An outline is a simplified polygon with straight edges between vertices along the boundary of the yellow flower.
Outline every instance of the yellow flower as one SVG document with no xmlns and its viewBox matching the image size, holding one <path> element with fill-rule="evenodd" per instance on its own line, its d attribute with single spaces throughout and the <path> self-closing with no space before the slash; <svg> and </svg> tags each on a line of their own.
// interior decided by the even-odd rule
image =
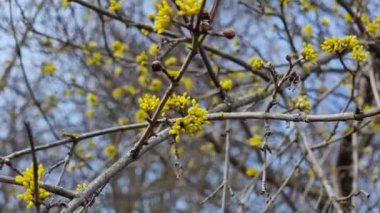
<svg viewBox="0 0 380 213">
<path fill-rule="evenodd" d="M 281 5 L 282 3 L 285 7 L 288 6 L 289 2 L 289 0 L 281 0 Z"/>
<path fill-rule="evenodd" d="M 303 31 L 306 37 L 306 38 L 310 39 L 312 36 L 312 29 L 313 31 L 312 26 L 311 24 L 308 24 L 303 27 Z"/>
<path fill-rule="evenodd" d="M 154 55 L 158 52 L 159 48 L 159 46 L 157 44 L 153 43 L 149 48 L 148 53 L 152 55 Z"/>
<path fill-rule="evenodd" d="M 111 144 L 107 145 L 104 149 L 104 153 L 111 159 L 115 157 L 117 153 L 117 149 L 116 146 L 115 146 Z"/>
<path fill-rule="evenodd" d="M 193 87 L 193 80 L 191 78 L 187 77 L 182 77 L 180 81 L 180 82 L 184 84 L 186 91 L 188 91 L 192 89 Z"/>
<path fill-rule="evenodd" d="M 77 184 L 76 189 L 77 192 L 81 192 L 85 189 L 86 189 L 88 185 L 85 181 L 83 184 Z"/>
<path fill-rule="evenodd" d="M 249 140 L 249 143 L 251 147 L 258 148 L 261 146 L 262 138 L 263 140 L 262 136 L 258 135 L 256 135 L 252 136 Z"/>
<path fill-rule="evenodd" d="M 346 36 L 340 41 L 341 47 L 346 49 L 351 50 L 356 46 L 358 45 L 358 43 L 357 36 L 355 35 L 348 35 Z"/>
<path fill-rule="evenodd" d="M 378 14 L 375 19 L 377 23 L 380 23 L 380 14 Z"/>
<path fill-rule="evenodd" d="M 64 8 L 71 6 L 70 5 L 70 1 L 68 0 L 62 0 L 61 2 L 61 6 Z"/>
<path fill-rule="evenodd" d="M 113 53 L 116 58 L 122 58 L 124 54 L 125 51 L 128 50 L 129 47 L 128 44 L 122 42 L 117 40 L 116 39 L 113 43 Z"/>
<path fill-rule="evenodd" d="M 309 112 L 311 109 L 311 104 L 306 95 L 303 95 L 296 98 L 293 98 L 291 101 L 294 107 L 304 112 Z"/>
<path fill-rule="evenodd" d="M 137 55 L 135 59 L 138 64 L 141 65 L 145 65 L 148 59 L 148 56 L 144 50 L 143 52 L 142 52 L 138 55 Z"/>
<path fill-rule="evenodd" d="M 31 208 L 34 204 L 34 200 L 35 188 L 35 184 L 34 167 L 33 162 L 22 174 L 15 177 L 15 181 L 20 184 L 22 184 L 22 186 L 26 188 L 26 190 L 23 194 L 19 194 L 18 197 L 19 199 L 24 200 L 27 204 L 27 209 Z M 44 171 L 44 167 L 41 163 L 38 167 L 38 178 L 37 182 L 38 186 L 38 190 L 39 198 L 43 199 L 49 196 L 51 194 L 42 188 L 40 186 L 42 182 L 42 178 Z"/>
<path fill-rule="evenodd" d="M 160 101 L 160 100 L 157 96 L 148 94 L 145 94 L 144 97 L 138 99 L 139 104 L 141 109 L 145 111 L 146 112 L 150 112 L 155 110 Z"/>
<path fill-rule="evenodd" d="M 159 79 L 156 78 L 152 80 L 150 84 L 149 89 L 154 92 L 159 90 L 160 89 L 162 85 L 162 81 Z"/>
<path fill-rule="evenodd" d="M 188 15 L 192 16 L 196 15 L 200 12 L 201 6 L 203 2 L 203 0 L 176 0 L 176 4 L 179 6 L 179 10 L 178 14 L 182 16 L 183 15 Z"/>
<path fill-rule="evenodd" d="M 330 24 L 330 20 L 326 17 L 323 17 L 321 20 L 321 24 L 325 26 L 328 26 Z"/>
<path fill-rule="evenodd" d="M 363 45 L 356 45 L 353 49 L 351 53 L 352 58 L 355 60 L 359 62 L 363 62 L 366 61 L 366 57 L 367 57 L 369 53 L 363 50 Z"/>
<path fill-rule="evenodd" d="M 140 109 L 138 110 L 137 110 L 135 114 L 135 118 L 137 122 L 144 122 L 146 119 L 148 115 L 144 110 Z"/>
<path fill-rule="evenodd" d="M 194 99 L 192 101 L 192 106 L 189 108 L 187 112 L 187 116 L 177 119 L 175 123 L 169 132 L 169 134 L 174 136 L 177 143 L 178 142 L 180 141 L 180 133 L 184 133 L 190 136 L 194 136 L 194 134 L 202 130 L 203 128 L 202 129 L 203 124 L 207 124 L 208 123 L 207 118 L 207 110 L 199 107 L 199 103 Z"/>
<path fill-rule="evenodd" d="M 118 66 L 114 68 L 114 75 L 115 77 L 119 77 L 120 76 L 122 72 L 122 68 Z"/>
<path fill-rule="evenodd" d="M 335 36 L 331 37 L 333 38 L 329 38 L 325 37 L 324 40 L 324 41 L 321 45 L 321 49 L 328 53 L 333 53 L 340 50 L 340 39 Z"/>
<path fill-rule="evenodd" d="M 96 64 L 94 65 L 100 66 L 101 64 L 102 56 L 101 52 L 96 52 L 92 54 L 92 56 L 86 59 L 86 63 L 87 65 L 91 65 Z"/>
<path fill-rule="evenodd" d="M 185 109 L 187 105 L 190 100 L 190 97 L 186 92 L 181 95 L 172 94 L 169 98 L 167 102 L 165 104 L 162 111 L 162 115 L 165 116 L 165 115 L 168 110 L 181 111 Z"/>
<path fill-rule="evenodd" d="M 94 117 L 95 113 L 96 112 L 92 109 L 87 109 L 85 112 L 85 114 L 86 118 L 91 119 Z"/>
<path fill-rule="evenodd" d="M 54 74 L 57 70 L 57 69 L 54 63 L 48 62 L 44 62 L 42 65 L 41 70 L 44 75 L 50 75 Z"/>
<path fill-rule="evenodd" d="M 376 36 L 378 34 L 379 28 L 379 23 L 374 22 L 370 22 L 366 24 L 366 28 L 368 33 L 373 36 Z"/>
<path fill-rule="evenodd" d="M 220 81 L 220 84 L 223 89 L 227 91 L 232 89 L 232 80 L 228 79 L 226 80 Z"/>
<path fill-rule="evenodd" d="M 125 125 L 129 123 L 129 117 L 125 117 L 123 118 L 119 118 L 118 121 L 118 125 Z"/>
<path fill-rule="evenodd" d="M 310 61 L 313 63 L 316 63 L 316 59 L 318 58 L 318 53 L 316 53 L 312 45 L 311 44 L 303 43 L 303 47 L 302 56 L 303 56 L 305 60 Z"/>
<path fill-rule="evenodd" d="M 351 23 L 353 20 L 352 16 L 348 13 L 346 12 L 344 16 L 344 18 L 346 22 L 347 23 Z"/>
<path fill-rule="evenodd" d="M 169 3 L 168 4 L 167 0 L 162 0 L 161 2 L 156 4 L 156 7 L 158 11 L 155 17 L 154 27 L 155 31 L 157 31 L 158 34 L 162 34 L 165 30 L 169 28 L 171 24 L 171 21 L 175 14 Z"/>
<path fill-rule="evenodd" d="M 96 105 L 98 101 L 98 99 L 97 95 L 93 93 L 89 93 L 87 96 L 87 103 L 90 105 Z"/>
<path fill-rule="evenodd" d="M 112 96 L 114 99 L 118 99 L 122 97 L 125 91 L 124 91 L 123 87 L 119 87 L 115 88 L 112 92 Z"/>
<path fill-rule="evenodd" d="M 170 56 L 172 57 L 168 57 L 165 61 L 164 63 L 166 66 L 170 66 L 173 65 L 177 63 L 177 58 L 174 56 Z"/>
<path fill-rule="evenodd" d="M 245 170 L 245 174 L 250 177 L 254 177 L 258 175 L 259 174 L 259 170 L 255 168 L 246 168 Z"/>
<path fill-rule="evenodd" d="M 251 64 L 251 66 L 252 66 L 256 69 L 261 69 L 263 67 L 263 63 L 262 59 L 255 57 L 253 57 L 249 59 L 249 64 Z"/>
<path fill-rule="evenodd" d="M 109 9 L 111 12 L 116 12 L 120 10 L 121 8 L 121 2 L 117 0 L 110 0 L 110 4 Z"/>
</svg>

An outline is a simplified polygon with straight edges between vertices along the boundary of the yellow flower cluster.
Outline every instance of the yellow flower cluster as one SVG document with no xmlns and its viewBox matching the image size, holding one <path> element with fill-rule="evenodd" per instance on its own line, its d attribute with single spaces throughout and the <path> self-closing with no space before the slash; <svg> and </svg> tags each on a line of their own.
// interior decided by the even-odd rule
<svg viewBox="0 0 380 213">
<path fill-rule="evenodd" d="M 129 47 L 128 44 L 122 42 L 118 40 L 115 40 L 113 43 L 113 53 L 116 58 L 122 58 L 123 56 L 125 51 L 128 50 Z"/>
<path fill-rule="evenodd" d="M 116 146 L 115 146 L 111 144 L 107 145 L 104 149 L 104 152 L 107 156 L 108 157 L 111 159 L 115 157 L 117 153 L 117 149 Z"/>
<path fill-rule="evenodd" d="M 158 34 L 162 34 L 165 30 L 169 28 L 171 24 L 171 21 L 175 14 L 169 3 L 168 4 L 167 0 L 162 0 L 161 2 L 156 4 L 157 11 L 158 11 L 155 17 L 154 27 L 155 31 L 157 31 Z"/>
<path fill-rule="evenodd" d="M 26 169 L 22 174 L 15 177 L 15 181 L 18 183 L 23 185 L 26 189 L 26 190 L 23 194 L 19 194 L 18 197 L 19 199 L 24 200 L 27 204 L 27 208 L 31 208 L 34 204 L 35 183 L 35 179 L 34 175 L 33 164 L 31 164 L 31 166 Z M 41 163 L 38 167 L 38 186 L 40 186 L 42 182 L 41 180 L 44 172 L 44 167 Z M 50 193 L 40 187 L 38 189 L 39 197 L 40 199 L 44 199 L 50 195 Z"/>
<path fill-rule="evenodd" d="M 54 63 L 49 62 L 45 62 L 42 64 L 41 71 L 44 75 L 50 75 L 54 74 L 57 70 L 57 69 Z"/>
<path fill-rule="evenodd" d="M 339 37 L 334 36 L 331 38 L 325 38 L 323 43 L 321 45 L 321 49 L 328 53 L 339 52 L 345 50 L 352 51 L 351 55 L 353 59 L 359 62 L 361 62 L 365 61 L 368 54 L 368 52 L 364 51 L 364 47 L 358 43 L 357 37 L 354 35 L 349 35 L 342 38 L 337 38 Z"/>
<path fill-rule="evenodd" d="M 300 96 L 291 100 L 292 103 L 294 107 L 304 112 L 309 112 L 311 109 L 311 104 L 306 95 L 301 95 L 303 96 Z"/>
<path fill-rule="evenodd" d="M 146 112 L 151 112 L 155 110 L 160 101 L 160 100 L 157 96 L 148 94 L 145 94 L 143 97 L 138 99 L 139 104 L 141 109 L 145 111 Z"/>
<path fill-rule="evenodd" d="M 96 52 L 92 54 L 91 57 L 87 58 L 86 60 L 86 64 L 89 65 L 95 65 L 100 66 L 101 64 L 102 56 L 101 52 Z"/>
<path fill-rule="evenodd" d="M 310 61 L 313 63 L 316 63 L 316 59 L 318 58 L 318 53 L 316 53 L 312 45 L 311 44 L 303 43 L 303 47 L 302 56 L 303 56 L 305 60 Z"/>
<path fill-rule="evenodd" d="M 305 35 L 305 36 L 307 39 L 311 39 L 312 35 L 312 29 L 313 31 L 312 26 L 311 24 L 307 24 L 303 27 L 303 31 Z"/>
<path fill-rule="evenodd" d="M 220 84 L 223 89 L 227 91 L 232 89 L 232 80 L 228 79 L 226 80 L 220 81 Z"/>
<path fill-rule="evenodd" d="M 258 135 L 256 135 L 252 136 L 249 140 L 249 143 L 251 147 L 258 148 L 260 147 L 262 140 L 263 139 L 262 136 Z"/>
<path fill-rule="evenodd" d="M 254 177 L 258 175 L 259 174 L 259 170 L 255 168 L 246 168 L 245 170 L 245 174 L 250 177 Z"/>
<path fill-rule="evenodd" d="M 110 0 L 110 4 L 109 9 L 111 12 L 116 12 L 120 10 L 121 8 L 121 2 L 118 0 Z"/>
<path fill-rule="evenodd" d="M 203 2 L 203 0 L 176 0 L 176 4 L 178 5 L 180 10 L 179 10 L 178 14 L 181 15 L 188 15 L 192 16 L 196 15 L 200 12 L 201 6 Z"/>
<path fill-rule="evenodd" d="M 178 142 L 180 141 L 180 133 L 184 133 L 190 136 L 194 136 L 194 134 L 202 130 L 202 125 L 208 123 L 206 113 L 207 115 L 207 110 L 200 107 L 199 108 L 199 104 L 194 98 L 192 101 L 192 106 L 188 109 L 187 114 L 187 116 L 177 119 L 175 123 L 169 132 L 169 134 L 174 136 L 177 143 Z"/>
<path fill-rule="evenodd" d="M 255 57 L 253 57 L 249 59 L 248 63 L 256 69 L 261 69 L 263 67 L 263 63 L 262 59 Z"/>
<path fill-rule="evenodd" d="M 88 184 L 85 182 L 82 184 L 77 184 L 76 189 L 77 192 L 82 192 L 86 187 L 87 189 Z"/>
<path fill-rule="evenodd" d="M 97 95 L 93 93 L 89 93 L 87 96 L 87 103 L 90 105 L 96 105 L 98 101 L 98 99 Z"/>
<path fill-rule="evenodd" d="M 321 24 L 325 26 L 329 26 L 330 25 L 330 21 L 329 18 L 325 17 L 324 16 L 321 20 Z"/>
<path fill-rule="evenodd" d="M 178 95 L 174 94 L 170 96 L 168 100 L 164 106 L 162 111 L 162 115 L 165 116 L 167 111 L 170 110 L 181 111 L 185 109 L 187 105 L 190 100 L 190 97 L 186 92 L 181 95 Z"/>
</svg>

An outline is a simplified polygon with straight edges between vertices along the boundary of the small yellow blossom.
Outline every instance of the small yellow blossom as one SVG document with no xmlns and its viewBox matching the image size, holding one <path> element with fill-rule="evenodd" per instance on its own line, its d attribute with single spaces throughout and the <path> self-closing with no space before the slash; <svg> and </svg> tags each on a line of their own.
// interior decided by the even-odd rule
<svg viewBox="0 0 380 213">
<path fill-rule="evenodd" d="M 193 87 L 193 82 L 192 78 L 188 77 L 182 77 L 180 81 L 180 82 L 184 84 L 186 91 L 188 91 L 192 89 Z"/>
<path fill-rule="evenodd" d="M 23 200 L 27 203 L 27 207 L 28 209 L 32 207 L 34 205 L 34 201 L 35 187 L 34 165 L 33 163 L 32 163 L 22 174 L 15 177 L 15 181 L 20 184 L 22 184 L 22 186 L 26 188 L 26 190 L 23 194 L 19 194 L 18 197 L 19 199 Z M 43 199 L 49 196 L 50 194 L 49 192 L 42 188 L 40 186 L 42 182 L 42 178 L 44 171 L 44 167 L 41 163 L 38 167 L 38 178 L 37 182 L 38 186 L 38 190 L 39 198 Z"/>
<path fill-rule="evenodd" d="M 312 45 L 311 44 L 303 43 L 303 47 L 302 56 L 303 56 L 305 60 L 310 61 L 313 63 L 316 63 L 316 59 L 318 58 L 318 53 L 316 53 Z"/>
<path fill-rule="evenodd" d="M 312 37 L 312 29 L 313 31 L 312 26 L 311 24 L 306 24 L 303 28 L 303 30 L 304 34 L 307 39 L 311 39 Z"/>
<path fill-rule="evenodd" d="M 138 110 L 137 110 L 135 114 L 135 118 L 137 122 L 144 122 L 148 116 L 148 115 L 144 110 L 140 109 Z"/>
<path fill-rule="evenodd" d="M 71 89 L 66 89 L 65 92 L 65 96 L 70 97 L 73 95 L 74 91 Z"/>
<path fill-rule="evenodd" d="M 85 114 L 86 118 L 91 119 L 95 116 L 95 111 L 92 109 L 87 109 L 85 112 Z"/>
<path fill-rule="evenodd" d="M 182 156 L 185 152 L 185 151 L 184 147 L 176 147 L 175 145 L 171 145 L 173 146 L 170 146 L 170 153 L 174 155 Z"/>
<path fill-rule="evenodd" d="M 115 157 L 117 153 L 117 149 L 115 145 L 110 144 L 108 145 L 104 148 L 104 152 L 107 156 L 108 157 L 111 159 Z"/>
<path fill-rule="evenodd" d="M 367 14 L 363 13 L 362 13 L 360 17 L 360 19 L 366 26 L 369 22 L 370 24 L 370 18 Z"/>
<path fill-rule="evenodd" d="M 92 56 L 86 59 L 86 64 L 89 65 L 95 65 L 100 66 L 101 64 L 102 56 L 101 52 L 96 52 L 92 54 Z"/>
<path fill-rule="evenodd" d="M 66 8 L 70 6 L 70 1 L 68 0 L 62 0 L 61 2 L 61 6 L 64 8 Z"/>
<path fill-rule="evenodd" d="M 309 112 L 311 109 L 311 104 L 306 95 L 302 95 L 296 98 L 293 98 L 291 101 L 294 107 L 304 112 Z"/>
<path fill-rule="evenodd" d="M 344 16 L 344 18 L 346 22 L 347 23 L 351 23 L 353 20 L 352 16 L 348 13 L 346 12 Z"/>
<path fill-rule="evenodd" d="M 154 55 L 157 54 L 158 50 L 159 50 L 159 46 L 157 44 L 153 43 L 149 48 L 148 52 L 150 55 Z"/>
<path fill-rule="evenodd" d="M 246 168 L 245 170 L 245 174 L 250 177 L 254 177 L 258 175 L 259 174 L 259 170 L 255 168 Z"/>
<path fill-rule="evenodd" d="M 115 40 L 113 43 L 113 53 L 116 58 L 122 58 L 123 56 L 125 51 L 128 50 L 129 47 L 128 44 L 122 42 L 118 40 Z"/>
<path fill-rule="evenodd" d="M 255 135 L 253 136 L 249 139 L 249 143 L 251 147 L 258 148 L 261 146 L 262 140 L 263 139 L 262 136 L 259 135 Z"/>
<path fill-rule="evenodd" d="M 42 64 L 41 71 L 44 75 L 50 75 L 54 74 L 57 70 L 57 69 L 54 63 L 49 62 L 45 62 Z"/>
<path fill-rule="evenodd" d="M 323 17 L 321 20 L 321 24 L 325 26 L 329 26 L 330 22 L 330 21 L 327 17 Z"/>
<path fill-rule="evenodd" d="M 144 50 L 143 52 L 142 52 L 138 55 L 137 55 L 135 59 L 138 64 L 141 65 L 145 65 L 148 59 L 148 56 Z"/>
<path fill-rule="evenodd" d="M 223 89 L 227 91 L 232 89 L 232 80 L 228 79 L 226 80 L 220 81 L 220 84 Z"/>
<path fill-rule="evenodd" d="M 256 69 L 261 69 L 263 67 L 263 63 L 262 59 L 255 57 L 253 57 L 249 59 L 249 64 L 255 68 Z"/>
<path fill-rule="evenodd" d="M 185 109 L 190 100 L 190 97 L 186 92 L 181 95 L 172 94 L 169 98 L 167 102 L 166 102 L 162 111 L 162 115 L 165 116 L 165 115 L 168 110 L 181 111 Z"/>
<path fill-rule="evenodd" d="M 157 96 L 148 94 L 145 94 L 143 97 L 138 99 L 139 104 L 141 109 L 145 111 L 146 112 L 151 112 L 155 110 L 160 101 L 160 100 Z"/>
<path fill-rule="evenodd" d="M 378 34 L 379 28 L 380 28 L 379 23 L 375 22 L 368 22 L 366 25 L 366 27 L 367 31 L 370 35 L 375 36 Z"/>
<path fill-rule="evenodd" d="M 81 192 L 85 189 L 86 189 L 88 185 L 85 181 L 83 184 L 77 184 L 76 189 L 77 192 Z"/>
<path fill-rule="evenodd" d="M 340 39 L 335 36 L 331 37 L 333 38 L 329 38 L 325 37 L 324 40 L 324 41 L 321 45 L 321 49 L 328 53 L 333 53 L 341 50 L 340 45 Z"/>
<path fill-rule="evenodd" d="M 129 94 L 131 95 L 135 95 L 137 92 L 135 87 L 131 86 L 123 86 L 124 91 Z"/>
<path fill-rule="evenodd" d="M 122 72 L 122 68 L 118 66 L 114 68 L 114 75 L 115 77 L 119 77 L 120 76 Z"/>
<path fill-rule="evenodd" d="M 166 66 L 170 66 L 176 64 L 177 62 L 177 58 L 174 56 L 170 56 L 172 57 L 168 57 L 164 62 L 164 63 Z"/>
<path fill-rule="evenodd" d="M 118 125 L 125 125 L 129 123 L 130 121 L 129 117 L 122 117 L 124 118 L 119 118 L 118 121 Z"/>
<path fill-rule="evenodd" d="M 196 15 L 200 12 L 201 6 L 203 2 L 203 0 L 177 0 L 175 1 L 179 8 L 179 10 L 178 14 L 182 16 L 183 15 L 188 15 L 192 16 Z"/>
<path fill-rule="evenodd" d="M 123 87 L 119 87 L 115 88 L 112 92 L 112 97 L 115 99 L 119 99 L 123 96 L 125 91 L 124 91 Z"/>
<path fill-rule="evenodd" d="M 376 22 L 379 23 L 380 23 L 380 14 L 378 14 L 375 19 Z"/>
<path fill-rule="evenodd" d="M 90 105 L 96 105 L 98 101 L 98 99 L 97 95 L 93 93 L 89 93 L 87 96 L 87 103 Z"/>
<path fill-rule="evenodd" d="M 173 10 L 167 0 L 161 0 L 161 2 L 156 4 L 156 7 L 158 11 L 155 17 L 154 26 L 155 32 L 156 30 L 158 34 L 162 34 L 164 31 L 170 27 L 172 18 L 176 15 L 175 14 Z"/>
<path fill-rule="evenodd" d="M 340 40 L 341 47 L 346 49 L 351 50 L 356 46 L 358 45 L 358 43 L 357 36 L 353 35 L 348 35 L 346 36 Z"/>
<path fill-rule="evenodd" d="M 159 79 L 156 78 L 152 80 L 150 84 L 149 89 L 154 92 L 159 90 L 160 89 L 162 85 L 162 81 Z"/>
<path fill-rule="evenodd" d="M 207 110 L 200 107 L 199 108 L 199 104 L 194 98 L 192 101 L 192 106 L 188 109 L 187 114 L 187 116 L 177 119 L 175 123 L 169 132 L 169 134 L 174 136 L 176 142 L 180 142 L 180 133 L 184 133 L 190 136 L 194 136 L 194 134 L 202 130 L 202 128 L 203 124 L 207 124 L 208 123 L 207 118 Z"/>
<path fill-rule="evenodd" d="M 144 35 L 146 36 L 150 34 L 152 32 L 146 29 L 141 29 L 140 32 Z"/>
<path fill-rule="evenodd" d="M 363 50 L 363 45 L 356 45 L 353 49 L 351 53 L 352 58 L 355 60 L 359 62 L 363 62 L 366 61 L 366 57 L 367 57 L 369 53 Z"/>
<path fill-rule="evenodd" d="M 110 0 L 110 4 L 109 9 L 111 12 L 116 12 L 120 10 L 121 8 L 121 1 L 117 0 Z"/>
</svg>

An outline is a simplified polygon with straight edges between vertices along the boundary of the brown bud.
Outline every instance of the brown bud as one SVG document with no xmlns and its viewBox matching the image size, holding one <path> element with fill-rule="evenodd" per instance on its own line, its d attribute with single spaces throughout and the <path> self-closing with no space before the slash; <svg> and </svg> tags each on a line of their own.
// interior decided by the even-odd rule
<svg viewBox="0 0 380 213">
<path fill-rule="evenodd" d="M 286 55 L 286 59 L 287 61 L 291 61 L 291 56 L 290 55 Z"/>
<path fill-rule="evenodd" d="M 233 39 L 236 35 L 236 34 L 235 30 L 231 28 L 226 28 L 228 29 L 224 29 L 222 33 L 224 37 L 226 37 L 228 39 Z"/>
<path fill-rule="evenodd" d="M 152 62 L 151 67 L 152 67 L 152 71 L 157 72 L 162 71 L 162 66 L 160 61 L 156 60 Z"/>
</svg>

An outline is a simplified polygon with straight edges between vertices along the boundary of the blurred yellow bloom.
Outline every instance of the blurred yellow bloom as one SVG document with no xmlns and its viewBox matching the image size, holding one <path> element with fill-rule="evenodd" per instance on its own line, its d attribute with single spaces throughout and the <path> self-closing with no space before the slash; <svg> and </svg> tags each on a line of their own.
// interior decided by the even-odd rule
<svg viewBox="0 0 380 213">
<path fill-rule="evenodd" d="M 44 75 L 50 75 L 54 74 L 57 70 L 57 69 L 54 63 L 50 62 L 45 62 L 42 64 L 41 71 Z"/>
</svg>

